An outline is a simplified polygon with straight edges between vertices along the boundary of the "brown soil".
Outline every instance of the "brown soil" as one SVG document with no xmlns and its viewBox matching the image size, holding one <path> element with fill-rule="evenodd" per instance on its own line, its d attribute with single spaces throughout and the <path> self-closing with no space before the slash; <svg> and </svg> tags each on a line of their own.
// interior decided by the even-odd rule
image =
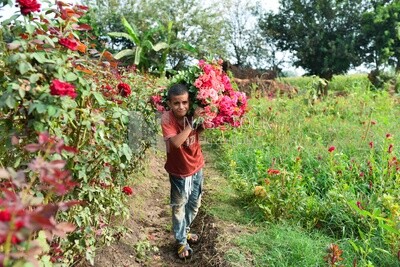
<svg viewBox="0 0 400 267">
<path fill-rule="evenodd" d="M 203 206 L 195 220 L 191 231 L 200 235 L 200 243 L 191 246 L 194 252 L 190 260 L 183 261 L 177 257 L 176 248 L 171 230 L 171 213 L 169 203 L 169 180 L 163 166 L 165 161 L 163 151 L 154 149 L 149 155 L 147 172 L 142 180 L 133 185 L 135 192 L 131 200 L 131 217 L 124 224 L 129 230 L 116 242 L 110 246 L 102 248 L 97 251 L 94 266 L 100 267 L 171 266 L 229 266 L 224 260 L 218 242 L 223 223 L 219 223 L 215 218 L 204 212 L 204 207 L 208 200 L 208 194 L 213 186 L 209 183 L 216 183 L 216 180 L 208 179 L 217 175 L 216 170 L 206 162 L 206 166 L 204 170 L 205 182 L 203 201 Z M 223 227 L 230 231 L 236 229 L 230 225 Z"/>
</svg>

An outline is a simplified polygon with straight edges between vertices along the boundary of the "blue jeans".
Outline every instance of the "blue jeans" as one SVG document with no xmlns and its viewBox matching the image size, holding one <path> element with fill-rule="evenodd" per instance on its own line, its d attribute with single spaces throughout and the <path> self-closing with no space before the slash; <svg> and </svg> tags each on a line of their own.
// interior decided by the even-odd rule
<svg viewBox="0 0 400 267">
<path fill-rule="evenodd" d="M 180 244 L 186 244 L 187 240 L 187 236 L 192 222 L 196 216 L 200 207 L 203 183 L 203 172 L 201 168 L 199 171 L 191 176 L 184 178 L 169 175 L 171 187 L 170 198 L 171 196 L 172 220 L 172 225 L 175 239 Z"/>
</svg>

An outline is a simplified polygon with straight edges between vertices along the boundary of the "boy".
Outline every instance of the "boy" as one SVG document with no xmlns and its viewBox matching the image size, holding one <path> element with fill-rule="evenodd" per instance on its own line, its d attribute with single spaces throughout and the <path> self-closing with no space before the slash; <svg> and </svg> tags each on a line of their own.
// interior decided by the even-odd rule
<svg viewBox="0 0 400 267">
<path fill-rule="evenodd" d="M 187 242 L 194 243 L 198 242 L 199 238 L 196 234 L 189 233 L 189 228 L 199 209 L 201 202 L 203 179 L 202 167 L 204 166 L 204 160 L 199 141 L 199 133 L 204 129 L 201 127 L 196 127 L 193 123 L 193 119 L 201 116 L 202 108 L 197 108 L 193 117 L 188 116 L 189 106 L 189 97 L 188 88 L 183 84 L 176 84 L 170 87 L 167 97 L 167 103 L 170 110 L 163 113 L 161 121 L 163 136 L 166 143 L 167 157 L 165 168 L 169 175 L 171 190 L 170 194 L 172 211 L 172 223 L 174 236 L 178 244 L 178 257 L 184 259 L 192 255 L 192 250 Z"/>
</svg>

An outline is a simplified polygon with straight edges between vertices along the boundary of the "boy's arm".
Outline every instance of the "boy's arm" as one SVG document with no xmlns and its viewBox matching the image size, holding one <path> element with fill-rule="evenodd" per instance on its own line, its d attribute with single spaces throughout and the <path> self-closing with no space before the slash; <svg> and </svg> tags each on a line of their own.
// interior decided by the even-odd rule
<svg viewBox="0 0 400 267">
<path fill-rule="evenodd" d="M 169 138 L 167 141 L 169 141 L 174 147 L 179 148 L 186 140 L 189 136 L 192 130 L 193 130 L 190 125 L 187 125 L 184 129 L 183 131 L 176 135 Z"/>
</svg>

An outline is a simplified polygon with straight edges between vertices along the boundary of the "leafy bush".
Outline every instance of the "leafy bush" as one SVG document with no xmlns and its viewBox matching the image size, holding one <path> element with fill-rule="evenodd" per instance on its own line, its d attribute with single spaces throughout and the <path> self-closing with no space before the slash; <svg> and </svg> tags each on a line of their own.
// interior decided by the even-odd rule
<svg viewBox="0 0 400 267">
<path fill-rule="evenodd" d="M 126 196 L 130 194 L 129 185 L 138 169 L 145 150 L 151 146 L 157 126 L 153 112 L 148 100 L 157 87 L 163 86 L 165 82 L 136 72 L 134 68 L 119 68 L 118 63 L 108 51 L 100 52 L 91 47 L 90 39 L 96 38 L 90 35 L 90 25 L 79 23 L 79 18 L 85 14 L 87 7 L 79 5 L 71 5 L 57 2 L 57 6 L 44 7 L 42 13 L 36 14 L 37 8 L 25 14 L 21 20 L 18 13 L 2 23 L 0 34 L 0 45 L 2 49 L 0 56 L 0 82 L 1 86 L 0 99 L 0 126 L 2 133 L 0 139 L 0 165 L 26 169 L 34 157 L 21 148 L 36 142 L 37 134 L 46 132 L 50 136 L 76 153 L 68 153 L 49 155 L 49 160 L 65 160 L 65 167 L 71 171 L 72 182 L 78 185 L 63 196 L 52 194 L 45 197 L 45 203 L 58 203 L 77 199 L 85 204 L 75 206 L 65 213 L 57 213 L 56 219 L 69 222 L 78 227 L 64 238 L 55 238 L 50 245 L 57 244 L 58 257 L 55 261 L 68 265 L 79 259 L 79 255 L 85 255 L 88 260 L 93 262 L 95 249 L 99 242 L 111 242 L 122 230 L 112 221 L 116 218 L 126 218 L 129 214 L 126 204 Z M 28 176 L 32 195 L 41 197 L 41 193 L 33 188 L 40 188 L 41 181 Z M 22 12 L 25 2 L 19 3 Z"/>
</svg>

